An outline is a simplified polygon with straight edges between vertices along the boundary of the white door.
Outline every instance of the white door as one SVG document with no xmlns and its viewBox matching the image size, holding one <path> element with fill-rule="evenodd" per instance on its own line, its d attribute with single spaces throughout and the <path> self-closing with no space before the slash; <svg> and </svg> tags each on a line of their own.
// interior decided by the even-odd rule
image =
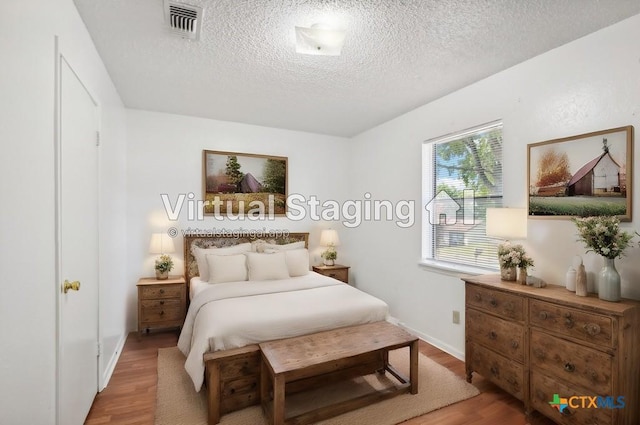
<svg viewBox="0 0 640 425">
<path fill-rule="evenodd" d="M 64 57 L 59 55 L 59 86 L 58 93 L 59 121 L 56 170 L 57 178 L 57 250 L 59 290 L 58 301 L 59 322 L 58 333 L 58 425 L 79 425 L 84 422 L 98 389 L 98 175 L 98 151 L 97 147 L 98 111 L 96 104 Z M 65 280 L 68 288 L 65 293 Z"/>
</svg>

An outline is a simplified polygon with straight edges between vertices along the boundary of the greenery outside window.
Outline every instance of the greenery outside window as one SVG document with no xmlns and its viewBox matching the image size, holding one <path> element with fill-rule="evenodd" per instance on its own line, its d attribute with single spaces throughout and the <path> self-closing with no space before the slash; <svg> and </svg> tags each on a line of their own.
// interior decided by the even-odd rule
<svg viewBox="0 0 640 425">
<path fill-rule="evenodd" d="M 502 130 L 502 122 L 493 122 L 454 134 L 426 141 L 423 145 L 423 235 L 422 259 L 424 264 L 453 270 L 476 271 L 498 270 L 496 240 L 485 235 L 486 208 L 502 207 L 502 147 L 503 143 Z"/>
</svg>

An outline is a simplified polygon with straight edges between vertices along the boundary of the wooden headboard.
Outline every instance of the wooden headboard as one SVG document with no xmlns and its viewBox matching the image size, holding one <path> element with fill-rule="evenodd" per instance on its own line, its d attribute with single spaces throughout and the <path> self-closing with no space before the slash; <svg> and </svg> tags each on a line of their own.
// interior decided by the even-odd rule
<svg viewBox="0 0 640 425">
<path fill-rule="evenodd" d="M 206 248 L 216 247 L 218 248 L 227 247 L 243 243 L 249 242 L 253 243 L 259 241 L 263 241 L 267 243 L 281 245 L 295 242 L 304 241 L 307 249 L 308 243 L 309 233 L 265 232 L 255 232 L 247 231 L 239 235 L 235 235 L 189 234 L 184 236 L 184 261 L 185 278 L 188 286 L 190 283 L 191 278 L 199 275 L 197 263 L 193 251 L 193 247 Z"/>
</svg>

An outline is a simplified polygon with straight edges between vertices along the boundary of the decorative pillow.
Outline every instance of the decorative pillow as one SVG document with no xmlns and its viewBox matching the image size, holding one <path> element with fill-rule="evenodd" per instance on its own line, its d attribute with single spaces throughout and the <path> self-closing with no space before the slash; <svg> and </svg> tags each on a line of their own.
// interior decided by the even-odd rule
<svg viewBox="0 0 640 425">
<path fill-rule="evenodd" d="M 305 242 L 303 241 L 298 241 L 300 242 L 295 242 L 281 245 L 275 244 L 264 243 L 263 246 L 263 250 L 272 249 L 282 251 L 306 248 L 305 247 Z"/>
<path fill-rule="evenodd" d="M 201 248 L 194 248 L 193 252 L 197 262 L 199 275 L 202 280 L 209 281 L 209 269 L 206 257 L 208 255 L 227 255 L 238 254 L 250 251 L 252 245 L 248 242 L 228 247 L 203 249 Z"/>
<path fill-rule="evenodd" d="M 258 281 L 282 279 L 286 279 L 290 277 L 288 271 L 285 254 L 284 252 L 278 252 L 270 254 L 253 253 L 249 252 L 245 254 L 247 258 L 248 280 L 253 281 Z"/>
<path fill-rule="evenodd" d="M 218 255 L 213 254 L 206 256 L 209 270 L 209 277 L 208 282 L 214 284 L 218 283 L 242 281 L 247 281 L 246 255 L 242 254 Z"/>
<path fill-rule="evenodd" d="M 291 277 L 301 276 L 305 275 L 309 273 L 309 267 L 310 263 L 309 258 L 309 254 L 307 249 L 303 248 L 303 249 L 288 250 L 284 251 L 289 275 Z"/>
</svg>

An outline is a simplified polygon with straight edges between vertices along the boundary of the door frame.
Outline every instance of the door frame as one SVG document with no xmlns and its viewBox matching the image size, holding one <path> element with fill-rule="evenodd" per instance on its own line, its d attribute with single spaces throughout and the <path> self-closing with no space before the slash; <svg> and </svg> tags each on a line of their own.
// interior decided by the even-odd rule
<svg viewBox="0 0 640 425">
<path fill-rule="evenodd" d="M 61 425 L 60 420 L 61 409 L 60 402 L 61 385 L 62 331 L 62 311 L 61 306 L 62 294 L 61 223 L 61 190 L 62 178 L 61 174 L 62 134 L 61 124 L 62 116 L 61 106 L 62 100 L 62 69 L 63 61 L 73 73 L 88 95 L 96 108 L 98 134 L 101 130 L 101 118 L 102 114 L 101 105 L 71 63 L 75 63 L 69 49 L 63 48 L 59 36 L 55 34 L 54 39 L 55 62 L 54 77 L 54 194 L 55 246 L 55 260 L 54 287 L 56 304 L 55 381 L 55 423 Z M 97 242 L 98 268 L 96 275 L 97 336 L 96 345 L 101 347 L 102 335 L 100 316 L 100 291 L 101 285 L 99 264 L 101 235 L 100 230 L 100 194 L 99 189 L 101 184 L 100 173 L 100 150 L 98 145 L 97 154 L 96 182 L 97 200 L 96 210 L 98 226 L 96 230 Z M 102 360 L 101 349 L 99 348 L 96 360 L 97 386 L 96 393 L 103 389 L 102 374 L 100 373 Z"/>
</svg>

